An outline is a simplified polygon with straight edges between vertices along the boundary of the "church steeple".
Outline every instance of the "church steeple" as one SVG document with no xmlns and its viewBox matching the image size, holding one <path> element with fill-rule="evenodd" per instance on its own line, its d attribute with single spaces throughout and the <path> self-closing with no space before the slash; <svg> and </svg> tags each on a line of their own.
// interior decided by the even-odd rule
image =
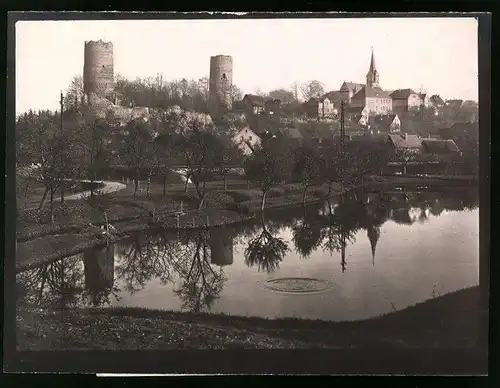
<svg viewBox="0 0 500 388">
<path fill-rule="evenodd" d="M 378 87 L 379 85 L 379 74 L 376 68 L 374 56 L 373 46 L 372 51 L 370 65 L 369 70 L 366 76 L 366 83 L 367 87 Z"/>
</svg>

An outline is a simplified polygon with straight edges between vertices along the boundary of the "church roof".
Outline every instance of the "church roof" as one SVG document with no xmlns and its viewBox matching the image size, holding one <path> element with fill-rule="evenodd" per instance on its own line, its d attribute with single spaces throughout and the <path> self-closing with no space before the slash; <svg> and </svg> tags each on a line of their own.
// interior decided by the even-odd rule
<svg viewBox="0 0 500 388">
<path fill-rule="evenodd" d="M 355 99 L 353 100 L 363 100 L 367 98 L 375 98 L 373 97 L 382 98 L 392 98 L 389 94 L 379 87 L 370 87 L 365 86 L 351 98 Z"/>
</svg>

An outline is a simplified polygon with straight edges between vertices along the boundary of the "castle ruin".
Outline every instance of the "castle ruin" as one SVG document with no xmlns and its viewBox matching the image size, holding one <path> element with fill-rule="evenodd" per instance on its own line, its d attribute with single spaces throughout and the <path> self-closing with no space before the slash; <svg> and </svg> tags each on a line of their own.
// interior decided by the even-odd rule
<svg viewBox="0 0 500 388">
<path fill-rule="evenodd" d="M 83 77 L 84 87 L 84 93 L 89 103 L 95 99 L 107 99 L 112 100 L 113 96 L 114 88 L 113 50 L 113 44 L 109 42 L 100 41 L 85 41 Z"/>
<path fill-rule="evenodd" d="M 231 56 L 223 55 L 219 55 L 210 57 L 209 92 L 209 104 L 211 113 L 217 115 L 222 113 L 231 109 L 232 105 L 232 98 L 231 94 L 233 73 L 233 61 Z"/>
</svg>

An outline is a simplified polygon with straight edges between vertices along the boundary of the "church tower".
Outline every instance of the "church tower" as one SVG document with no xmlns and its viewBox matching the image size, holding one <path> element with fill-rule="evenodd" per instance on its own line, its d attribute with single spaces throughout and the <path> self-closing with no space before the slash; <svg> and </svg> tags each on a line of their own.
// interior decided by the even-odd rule
<svg viewBox="0 0 500 388">
<path fill-rule="evenodd" d="M 374 55 L 373 49 L 372 47 L 372 52 L 370 66 L 369 70 L 366 76 L 366 86 L 371 88 L 375 87 L 379 87 L 379 74 L 377 70 L 376 69 Z"/>
</svg>

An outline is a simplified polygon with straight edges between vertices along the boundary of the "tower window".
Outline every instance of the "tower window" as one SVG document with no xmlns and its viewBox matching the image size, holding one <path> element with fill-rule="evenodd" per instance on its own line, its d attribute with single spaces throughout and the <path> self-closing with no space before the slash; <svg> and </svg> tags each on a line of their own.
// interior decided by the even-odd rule
<svg viewBox="0 0 500 388">
<path fill-rule="evenodd" d="M 222 75 L 222 79 L 227 79 L 226 75 L 224 72 Z"/>
</svg>

